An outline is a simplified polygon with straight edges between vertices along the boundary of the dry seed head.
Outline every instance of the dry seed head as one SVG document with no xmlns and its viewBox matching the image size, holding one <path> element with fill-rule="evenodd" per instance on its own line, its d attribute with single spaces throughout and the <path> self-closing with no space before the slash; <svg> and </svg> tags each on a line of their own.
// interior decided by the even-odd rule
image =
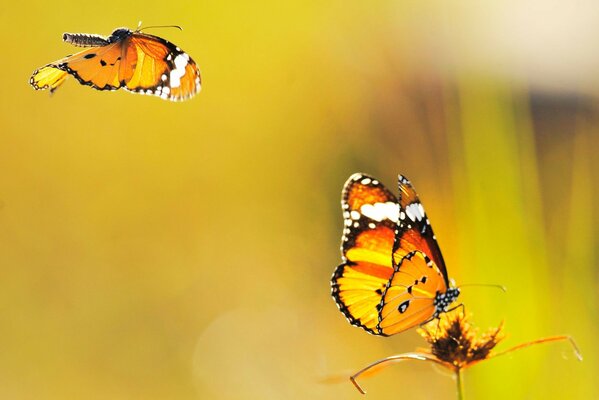
<svg viewBox="0 0 599 400">
<path fill-rule="evenodd" d="M 502 330 L 503 324 L 495 328 L 491 328 L 488 332 L 479 337 L 478 333 L 478 329 L 474 328 L 468 321 L 468 317 L 460 310 L 455 311 L 441 315 L 439 319 L 431 322 L 418 330 L 418 332 L 431 346 L 429 352 L 440 360 L 453 366 L 460 369 L 470 366 L 478 362 L 489 358 L 493 349 L 503 338 Z"/>
</svg>

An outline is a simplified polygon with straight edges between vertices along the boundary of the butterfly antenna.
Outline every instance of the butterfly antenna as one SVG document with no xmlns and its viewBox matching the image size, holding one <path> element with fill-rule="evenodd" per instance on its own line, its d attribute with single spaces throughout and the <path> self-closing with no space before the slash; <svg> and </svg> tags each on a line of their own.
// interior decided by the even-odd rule
<svg viewBox="0 0 599 400">
<path fill-rule="evenodd" d="M 181 26 L 177 25 L 162 25 L 152 26 L 148 26 L 141 28 L 141 20 L 136 31 L 139 32 L 140 32 L 147 29 L 156 28 L 174 28 L 178 29 L 182 31 L 183 29 Z"/>
<path fill-rule="evenodd" d="M 495 288 L 502 290 L 503 292 L 507 292 L 507 288 L 503 285 L 495 284 L 479 284 L 473 283 L 471 284 L 463 284 L 457 287 L 460 288 L 470 286 L 492 287 Z"/>
</svg>

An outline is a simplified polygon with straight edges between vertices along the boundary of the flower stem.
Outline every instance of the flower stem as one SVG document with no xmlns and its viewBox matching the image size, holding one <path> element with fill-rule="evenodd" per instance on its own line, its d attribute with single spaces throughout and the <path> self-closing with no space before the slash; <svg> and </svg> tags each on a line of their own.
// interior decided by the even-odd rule
<svg viewBox="0 0 599 400">
<path fill-rule="evenodd" d="M 538 344 L 559 341 L 568 341 L 571 345 L 578 360 L 582 361 L 583 357 L 576 343 L 572 337 L 568 335 L 561 335 L 555 336 L 542 338 L 524 343 L 518 345 L 498 353 L 495 354 L 491 357 L 495 357 L 503 355 L 508 354 L 515 351 Z"/>
<path fill-rule="evenodd" d="M 457 391 L 457 396 L 458 400 L 464 400 L 464 396 L 463 377 L 463 373 L 461 368 L 456 368 L 455 371 L 456 375 Z"/>
<path fill-rule="evenodd" d="M 407 360 L 414 360 L 434 362 L 446 368 L 454 369 L 452 365 L 439 360 L 433 355 L 425 353 L 414 352 L 412 353 L 407 353 L 391 356 L 374 362 L 359 371 L 350 377 L 350 380 L 361 394 L 366 394 L 366 392 L 357 381 L 357 378 L 364 373 L 369 373 L 371 374 L 381 368 L 381 365 L 395 362 L 399 362 Z"/>
</svg>

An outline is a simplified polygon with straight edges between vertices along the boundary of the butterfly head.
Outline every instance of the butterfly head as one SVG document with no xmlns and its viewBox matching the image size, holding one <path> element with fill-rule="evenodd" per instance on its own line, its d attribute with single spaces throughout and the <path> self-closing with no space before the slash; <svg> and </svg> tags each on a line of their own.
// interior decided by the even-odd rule
<svg viewBox="0 0 599 400">
<path fill-rule="evenodd" d="M 435 307 L 435 311 L 433 317 L 436 318 L 441 314 L 448 311 L 449 306 L 457 299 L 460 293 L 460 289 L 456 287 L 450 287 L 444 292 L 438 292 L 434 298 L 433 303 Z"/>
<path fill-rule="evenodd" d="M 109 43 L 113 43 L 121 40 L 125 38 L 133 33 L 130 29 L 126 28 L 116 28 L 107 39 Z"/>
</svg>

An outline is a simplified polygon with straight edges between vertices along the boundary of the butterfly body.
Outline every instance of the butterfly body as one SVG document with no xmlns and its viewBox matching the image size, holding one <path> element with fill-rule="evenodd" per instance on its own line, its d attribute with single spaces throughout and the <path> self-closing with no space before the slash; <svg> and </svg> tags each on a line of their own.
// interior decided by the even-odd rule
<svg viewBox="0 0 599 400">
<path fill-rule="evenodd" d="M 63 41 L 79 47 L 86 47 L 83 51 L 48 64 L 34 71 L 29 83 L 37 90 L 49 89 L 52 93 L 72 74 L 81 84 L 90 86 L 98 90 L 116 90 L 120 88 L 136 93 L 154 95 L 167 100 L 178 101 L 192 98 L 201 89 L 201 81 L 199 69 L 193 60 L 177 46 L 162 38 L 126 28 L 117 28 L 107 37 L 93 34 L 67 33 L 63 34 Z"/>
<path fill-rule="evenodd" d="M 437 317 L 447 310 L 459 295 L 459 289 L 450 287 L 445 265 L 435 237 L 423 207 L 410 182 L 403 176 L 399 177 L 399 200 L 376 179 L 364 174 L 353 174 L 346 183 L 342 195 L 342 206 L 344 218 L 344 228 L 341 249 L 343 263 L 335 270 L 332 279 L 332 294 L 340 310 L 352 325 L 358 326 L 375 335 L 390 336 Z"/>
</svg>

